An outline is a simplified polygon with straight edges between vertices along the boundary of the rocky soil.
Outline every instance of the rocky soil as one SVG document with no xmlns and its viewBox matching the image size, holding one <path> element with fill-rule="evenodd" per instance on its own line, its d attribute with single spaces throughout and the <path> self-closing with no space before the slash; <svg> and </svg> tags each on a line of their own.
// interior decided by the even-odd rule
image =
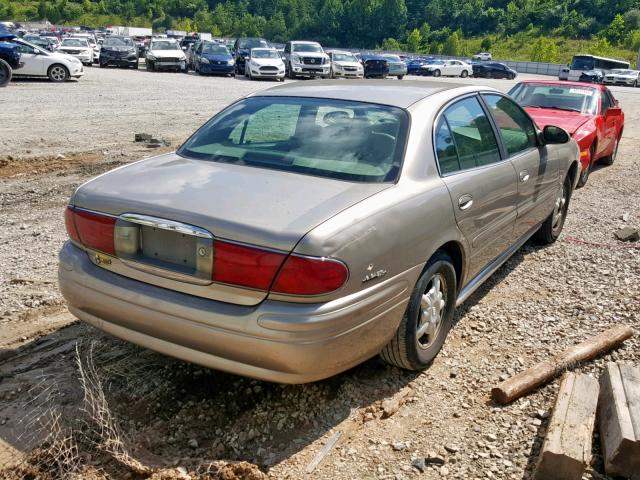
<svg viewBox="0 0 640 480">
<path fill-rule="evenodd" d="M 7 469 L 0 476 L 16 478 L 34 469 L 52 474 L 74 472 L 82 478 L 243 478 L 402 479 L 407 478 L 530 479 L 559 384 L 557 380 L 503 408 L 491 402 L 488 392 L 497 382 L 612 325 L 629 324 L 640 334 L 640 244 L 617 241 L 613 232 L 625 226 L 640 227 L 640 159 L 640 92 L 632 89 L 614 89 L 626 113 L 626 130 L 615 165 L 594 170 L 586 187 L 575 192 L 561 240 L 546 249 L 527 244 L 456 312 L 456 323 L 440 355 L 427 371 L 410 374 L 373 360 L 326 381 L 300 386 L 281 386 L 235 376 L 176 361 L 120 341 L 73 320 L 66 312 L 56 284 L 56 255 L 65 238 L 61 212 L 74 187 L 102 171 L 152 153 L 145 146 L 133 143 L 133 134 L 142 131 L 178 142 L 225 101 L 232 85 L 252 90 L 270 84 L 160 73 L 160 87 L 149 81 L 147 72 L 92 71 L 78 83 L 55 86 L 35 81 L 9 85 L 11 136 L 0 138 L 0 391 L 0 465 L 10 466 L 45 440 L 47 445 L 68 445 L 52 457 L 52 448 L 33 451 L 19 469 Z M 80 105 L 82 120 L 95 137 L 87 150 L 73 140 L 69 123 L 39 132 L 44 141 L 33 140 L 34 125 L 23 112 L 37 109 L 26 100 L 59 87 L 76 95 L 86 87 L 100 108 L 120 97 L 124 114 L 106 110 L 99 134 L 85 111 L 90 102 Z M 640 364 L 640 337 L 635 337 L 614 352 L 575 368 L 597 376 L 608 360 L 627 360 Z M 167 99 L 184 92 L 186 97 L 165 110 L 148 103 L 147 91 L 162 91 Z M 593 463 L 585 479 L 605 479 L 596 435 Z M 321 448 L 339 434 L 336 444 L 312 473 L 306 473 Z M 86 403 L 87 390 L 102 401 Z M 506 90 L 510 82 L 488 82 Z M 398 410 L 386 418 L 395 398 Z M 155 112 L 180 111 L 160 118 Z M 135 105 L 143 119 L 130 114 Z M 200 118 L 188 117 L 199 110 Z"/>
</svg>

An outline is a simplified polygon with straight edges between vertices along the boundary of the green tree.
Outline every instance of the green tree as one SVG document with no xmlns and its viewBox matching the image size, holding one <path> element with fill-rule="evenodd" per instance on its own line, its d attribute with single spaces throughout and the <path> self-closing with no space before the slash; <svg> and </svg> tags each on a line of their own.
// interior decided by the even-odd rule
<svg viewBox="0 0 640 480">
<path fill-rule="evenodd" d="M 492 46 L 492 42 L 490 38 L 488 37 L 484 37 L 481 42 L 480 47 L 481 50 L 484 51 L 488 51 L 490 50 Z"/>
<path fill-rule="evenodd" d="M 283 43 L 287 41 L 288 37 L 287 32 L 287 28 L 284 16 L 282 12 L 276 12 L 266 23 L 264 30 L 264 34 L 266 38 L 272 41 L 277 42 Z"/>
<path fill-rule="evenodd" d="M 555 40 L 541 37 L 533 43 L 532 49 L 531 60 L 537 62 L 542 62 L 553 63 L 558 61 L 560 56 L 560 52 Z"/>
<path fill-rule="evenodd" d="M 617 14 L 609 25 L 602 33 L 605 38 L 612 44 L 620 44 L 624 37 L 625 33 L 625 22 L 623 16 L 619 14 Z"/>
<path fill-rule="evenodd" d="M 461 40 L 459 32 L 453 32 L 448 38 L 445 43 L 443 47 L 443 54 L 451 56 L 457 56 L 461 55 Z"/>
<path fill-rule="evenodd" d="M 422 35 L 418 29 L 413 29 L 407 37 L 406 46 L 407 51 L 413 53 L 418 53 L 422 51 Z"/>
<path fill-rule="evenodd" d="M 47 18 L 47 6 L 45 0 L 40 0 L 38 6 L 38 16 L 40 20 L 43 20 Z"/>
<path fill-rule="evenodd" d="M 593 55 L 606 56 L 610 55 L 612 48 L 610 43 L 606 37 L 600 37 L 593 41 L 588 49 L 588 53 Z"/>
<path fill-rule="evenodd" d="M 387 38 L 383 40 L 381 47 L 382 50 L 391 51 L 401 51 L 402 47 L 400 43 L 397 39 L 393 38 Z"/>
</svg>

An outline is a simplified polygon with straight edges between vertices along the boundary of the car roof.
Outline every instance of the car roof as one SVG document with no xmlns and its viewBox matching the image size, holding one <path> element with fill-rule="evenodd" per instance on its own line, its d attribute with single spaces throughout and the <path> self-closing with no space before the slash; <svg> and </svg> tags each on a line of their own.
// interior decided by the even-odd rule
<svg viewBox="0 0 640 480">
<path fill-rule="evenodd" d="M 591 87 L 599 89 L 606 89 L 607 87 L 603 85 L 595 83 L 580 82 L 576 81 L 554 80 L 524 80 L 518 83 L 528 84 L 547 85 L 568 86 L 587 87 Z"/>
<path fill-rule="evenodd" d="M 381 104 L 405 108 L 438 92 L 450 89 L 467 87 L 466 85 L 443 82 L 406 81 L 400 82 L 388 80 L 361 80 L 355 84 L 338 80 L 326 80 L 328 81 L 304 82 L 292 82 L 255 93 L 249 96 L 280 96 L 322 98 Z"/>
</svg>

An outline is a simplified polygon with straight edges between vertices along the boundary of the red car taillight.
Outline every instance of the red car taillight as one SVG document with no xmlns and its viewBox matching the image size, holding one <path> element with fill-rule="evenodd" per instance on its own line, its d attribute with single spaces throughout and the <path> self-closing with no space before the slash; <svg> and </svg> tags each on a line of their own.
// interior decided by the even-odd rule
<svg viewBox="0 0 640 480">
<path fill-rule="evenodd" d="M 241 245 L 216 240 L 214 244 L 213 281 L 263 290 L 270 290 L 276 293 L 298 295 L 317 295 L 331 292 L 342 286 L 348 278 L 348 269 L 342 262 L 332 259 L 292 255 Z"/>
<path fill-rule="evenodd" d="M 345 264 L 334 259 L 311 257 L 291 254 L 288 258 L 280 271 L 271 291 L 278 293 L 301 295 L 316 295 L 331 292 L 341 287 L 346 281 L 348 277 L 348 270 Z"/>
<path fill-rule="evenodd" d="M 114 239 L 114 229 L 117 218 L 83 210 L 68 206 L 65 215 L 65 222 L 68 233 L 71 239 L 90 249 L 97 250 L 111 255 L 115 255 Z"/>
</svg>

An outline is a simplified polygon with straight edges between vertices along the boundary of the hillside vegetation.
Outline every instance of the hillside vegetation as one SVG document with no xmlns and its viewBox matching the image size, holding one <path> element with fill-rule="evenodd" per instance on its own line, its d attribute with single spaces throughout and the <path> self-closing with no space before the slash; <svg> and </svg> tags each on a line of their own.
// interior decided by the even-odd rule
<svg viewBox="0 0 640 480">
<path fill-rule="evenodd" d="M 51 22 L 98 27 L 109 25 L 152 26 L 157 29 L 173 28 L 190 31 L 206 31 L 218 36 L 262 36 L 281 42 L 291 38 L 317 39 L 327 45 L 371 48 L 380 47 L 417 52 L 467 55 L 480 50 L 491 50 L 496 57 L 557 62 L 565 62 L 575 53 L 581 51 L 626 58 L 634 61 L 640 45 L 640 0 L 224 0 L 0 0 L 0 19 L 31 21 L 46 19 Z"/>
</svg>

